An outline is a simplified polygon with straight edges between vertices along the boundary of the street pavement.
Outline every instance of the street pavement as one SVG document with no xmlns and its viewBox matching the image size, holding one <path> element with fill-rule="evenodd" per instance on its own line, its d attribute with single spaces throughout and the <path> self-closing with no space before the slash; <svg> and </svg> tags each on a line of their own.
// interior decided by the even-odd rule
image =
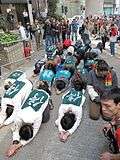
<svg viewBox="0 0 120 160">
<path fill-rule="evenodd" d="M 76 132 L 71 136 L 69 138 L 67 142 L 65 143 L 60 142 L 58 138 L 58 130 L 55 126 L 55 121 L 57 117 L 58 113 L 58 109 L 61 102 L 61 96 L 56 96 L 53 91 L 52 99 L 53 97 L 54 108 L 55 109 L 51 111 L 51 117 L 49 122 L 41 125 L 39 132 L 33 141 L 28 145 L 20 149 L 17 154 L 13 157 L 12 156 L 11 160 L 99 160 L 100 154 L 105 151 L 108 150 L 108 145 L 107 141 L 104 137 L 101 130 L 101 126 L 105 123 L 101 118 L 97 121 L 90 120 L 89 117 L 88 113 L 89 109 L 89 105 L 87 101 L 83 107 L 83 117 L 80 125 Z M 4 160 L 8 159 L 5 156 L 5 152 L 11 143 L 12 141 L 12 134 L 10 128 L 11 127 L 6 127 L 0 130 L 0 160 Z M 111 57 L 110 55 L 106 55 L 106 52 L 108 53 L 108 48 L 107 51 L 103 53 L 101 56 L 103 58 L 112 66 L 117 73 L 118 77 L 119 79 L 120 77 L 120 59 L 116 57 Z M 29 68 L 29 76 L 31 68 Z M 97 43 L 97 41 L 94 42 Z M 28 72 L 28 67 L 27 70 Z"/>
</svg>

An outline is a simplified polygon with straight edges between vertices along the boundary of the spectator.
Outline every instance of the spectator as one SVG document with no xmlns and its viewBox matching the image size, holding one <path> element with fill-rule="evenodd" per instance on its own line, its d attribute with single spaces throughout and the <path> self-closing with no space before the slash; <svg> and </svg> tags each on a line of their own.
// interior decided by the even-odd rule
<svg viewBox="0 0 120 160">
<path fill-rule="evenodd" d="M 28 13 L 24 8 L 23 15 L 23 19 L 25 27 L 26 27 L 28 22 L 29 22 L 29 18 Z"/>
<path fill-rule="evenodd" d="M 40 24 L 39 24 L 38 20 L 35 20 L 35 23 L 32 29 L 33 32 L 35 37 L 36 45 L 38 52 L 40 49 L 40 45 L 42 37 L 42 33 Z"/>
<path fill-rule="evenodd" d="M 14 28 L 14 16 L 11 10 L 7 10 L 7 20 L 8 26 L 8 30 L 13 30 Z"/>
<path fill-rule="evenodd" d="M 18 26 L 21 38 L 23 42 L 23 47 L 25 47 L 25 44 L 27 40 L 28 35 L 26 30 L 24 26 L 23 26 L 21 22 L 19 22 L 19 26 Z"/>
<path fill-rule="evenodd" d="M 44 27 L 43 25 L 44 33 L 43 37 L 45 40 L 45 46 L 47 52 L 47 48 L 53 45 L 52 33 L 52 29 L 50 20 L 48 20 L 50 19 L 46 20 Z"/>
<path fill-rule="evenodd" d="M 77 19 L 73 19 L 72 24 L 71 22 L 71 27 L 72 37 L 72 41 L 74 41 L 74 37 L 75 37 L 75 41 L 77 41 L 77 33 L 79 24 L 78 23 L 76 20 Z"/>
<path fill-rule="evenodd" d="M 111 56 L 114 56 L 115 54 L 115 42 L 116 44 L 118 34 L 118 30 L 117 25 L 116 27 L 113 23 L 110 28 L 110 44 Z"/>
<path fill-rule="evenodd" d="M 105 51 L 105 45 L 107 41 L 108 35 L 107 29 L 105 25 L 102 25 L 100 29 L 100 33 L 102 41 L 103 48 Z"/>
</svg>

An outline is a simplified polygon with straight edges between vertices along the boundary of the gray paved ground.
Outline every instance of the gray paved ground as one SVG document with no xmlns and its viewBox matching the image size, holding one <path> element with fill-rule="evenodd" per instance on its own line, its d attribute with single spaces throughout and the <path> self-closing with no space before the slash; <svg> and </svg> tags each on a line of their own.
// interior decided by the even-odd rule
<svg viewBox="0 0 120 160">
<path fill-rule="evenodd" d="M 95 121 L 90 120 L 88 114 L 88 108 L 87 101 L 83 108 L 83 116 L 81 124 L 78 129 L 69 139 L 66 143 L 63 143 L 59 142 L 58 137 L 58 131 L 54 124 L 54 122 L 57 118 L 58 108 L 60 104 L 61 98 L 60 96 L 53 95 L 53 99 L 54 105 L 55 107 L 53 111 L 51 111 L 51 117 L 50 121 L 46 124 L 42 125 L 38 134 L 36 137 L 30 144 L 18 151 L 17 155 L 10 159 L 13 160 L 99 160 L 99 157 L 101 153 L 107 149 L 107 142 L 102 133 L 100 130 L 101 127 L 104 122 L 103 120 Z M 11 142 L 12 136 L 10 129 L 8 127 L 1 130 L 0 139 L 0 160 L 6 160 L 5 156 L 5 152 Z M 120 61 L 118 58 L 107 56 L 104 54 L 101 56 L 108 61 L 111 66 L 113 66 L 116 71 L 119 78 L 120 78 Z"/>
</svg>

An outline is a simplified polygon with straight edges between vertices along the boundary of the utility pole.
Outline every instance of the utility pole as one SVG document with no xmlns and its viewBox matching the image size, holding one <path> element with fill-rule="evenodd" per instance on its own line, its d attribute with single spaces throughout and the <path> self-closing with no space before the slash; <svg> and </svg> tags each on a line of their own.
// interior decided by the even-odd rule
<svg viewBox="0 0 120 160">
<path fill-rule="evenodd" d="M 31 25 L 33 25 L 33 20 L 32 7 L 32 0 L 27 0 L 28 10 L 30 22 Z"/>
</svg>

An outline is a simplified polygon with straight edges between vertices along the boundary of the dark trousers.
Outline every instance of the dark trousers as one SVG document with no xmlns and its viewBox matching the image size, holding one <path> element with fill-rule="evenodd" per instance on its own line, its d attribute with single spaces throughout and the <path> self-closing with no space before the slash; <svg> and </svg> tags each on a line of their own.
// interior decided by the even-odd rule
<svg viewBox="0 0 120 160">
<path fill-rule="evenodd" d="M 105 49 L 106 37 L 104 36 L 103 35 L 102 40 L 103 49 Z"/>
<path fill-rule="evenodd" d="M 44 110 L 42 119 L 42 123 L 47 123 L 49 121 L 50 117 L 50 105 L 48 104 L 47 108 Z"/>
<path fill-rule="evenodd" d="M 63 43 L 66 38 L 66 32 L 62 32 L 62 37 Z"/>
</svg>

